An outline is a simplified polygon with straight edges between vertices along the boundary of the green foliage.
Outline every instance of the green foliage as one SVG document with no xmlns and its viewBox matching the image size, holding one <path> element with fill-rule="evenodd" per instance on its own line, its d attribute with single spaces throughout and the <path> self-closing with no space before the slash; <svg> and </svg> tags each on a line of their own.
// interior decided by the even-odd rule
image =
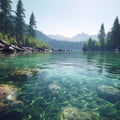
<svg viewBox="0 0 120 120">
<path fill-rule="evenodd" d="M 83 49 L 82 47 L 83 51 L 87 51 L 88 50 L 88 46 L 86 42 L 84 42 L 83 47 Z"/>
<path fill-rule="evenodd" d="M 30 17 L 29 26 L 29 33 L 30 37 L 36 37 L 36 33 L 34 29 L 36 28 L 36 23 L 34 14 L 33 11 Z"/>
<path fill-rule="evenodd" d="M 16 45 L 17 43 L 15 36 L 13 37 L 12 37 L 8 34 L 3 35 L 0 31 L 0 38 L 1 40 L 5 40 L 8 44 L 12 44 Z"/>
<path fill-rule="evenodd" d="M 12 1 L 10 0 L 0 0 L 0 31 L 6 34 L 11 32 L 11 30 L 13 27 L 13 26 L 10 19 L 11 17 L 11 13 L 12 9 L 11 11 L 11 5 Z"/>
<path fill-rule="evenodd" d="M 86 50 L 117 50 L 115 49 L 120 50 L 120 25 L 118 17 L 116 17 L 115 21 L 114 21 L 112 29 L 107 34 L 107 36 L 105 36 L 104 24 L 101 25 L 100 30 L 98 36 L 99 41 L 94 41 L 94 42 L 90 39 L 85 43 L 84 44 L 83 48 L 84 52 Z"/>
<path fill-rule="evenodd" d="M 37 39 L 38 38 L 29 37 L 25 35 L 23 37 L 23 41 L 20 42 L 20 46 L 26 46 L 34 48 L 40 48 L 45 49 L 46 48 L 50 48 L 49 44 L 48 44 Z M 15 37 L 11 37 L 9 34 L 3 35 L 0 31 L 0 40 L 5 40 L 8 44 L 12 44 L 17 45 L 17 42 Z"/>
<path fill-rule="evenodd" d="M 24 30 L 25 24 L 24 19 L 25 15 L 24 11 L 26 10 L 23 8 L 23 4 L 21 0 L 19 0 L 17 5 L 16 18 L 16 36 L 18 44 L 20 45 L 23 43 L 21 41 L 23 40 L 24 42 L 23 37 L 25 31 Z"/>
<path fill-rule="evenodd" d="M 35 18 L 33 13 L 31 14 L 30 21 L 29 29 L 27 29 L 28 27 L 25 28 L 25 21 L 24 23 L 25 12 L 24 14 L 25 9 L 23 7 L 22 1 L 20 0 L 18 1 L 16 13 L 16 17 L 12 17 L 11 14 L 11 2 L 12 4 L 11 0 L 0 0 L 0 39 L 5 40 L 8 44 L 12 44 L 20 46 L 27 46 L 35 48 L 41 48 L 45 49 L 46 48 L 50 48 L 50 46 L 46 43 L 42 42 L 36 38 L 34 37 L 36 36 L 34 28 L 35 30 L 36 26 L 36 23 Z M 13 23 L 15 24 L 11 24 L 11 21 L 15 21 Z M 30 32 L 29 36 L 25 35 Z M 26 32 L 25 30 L 26 28 Z"/>
<path fill-rule="evenodd" d="M 83 42 L 76 42 L 64 41 L 60 41 L 53 39 L 51 39 L 47 36 L 41 32 L 40 31 L 36 31 L 37 35 L 37 37 L 41 40 L 46 42 L 52 46 L 52 48 L 57 49 L 68 49 L 77 50 L 81 50 L 83 46 Z"/>
<path fill-rule="evenodd" d="M 4 39 L 3 38 L 3 35 L 0 31 L 0 40 Z"/>
<path fill-rule="evenodd" d="M 46 43 L 41 41 L 36 38 L 30 37 L 26 37 L 25 44 L 25 46 L 28 46 L 34 48 L 41 48 L 45 49 L 46 48 L 50 48 L 50 46 Z"/>
<path fill-rule="evenodd" d="M 109 48 L 112 49 L 120 49 L 120 26 L 118 17 L 116 17 L 115 22 L 114 20 L 113 26 L 111 30 L 111 32 L 109 32 L 108 36 L 109 40 L 108 38 Z"/>
<path fill-rule="evenodd" d="M 99 43 L 100 45 L 100 49 L 103 50 L 105 49 L 105 35 L 106 37 L 105 33 L 104 24 L 102 24 L 99 31 L 98 36 Z"/>
<path fill-rule="evenodd" d="M 110 31 L 107 33 L 106 39 L 106 43 L 107 49 L 110 49 L 112 45 L 111 42 L 112 44 L 111 37 L 112 39 L 112 35 Z"/>
<path fill-rule="evenodd" d="M 85 51 L 90 50 L 88 51 L 92 51 L 99 48 L 97 47 L 99 46 L 97 41 L 92 39 L 93 38 L 89 38 L 87 42 L 84 42 L 83 49 Z"/>
<path fill-rule="evenodd" d="M 9 39 L 11 45 L 12 44 L 16 45 L 17 43 L 15 36 L 14 37 L 10 37 Z"/>
</svg>

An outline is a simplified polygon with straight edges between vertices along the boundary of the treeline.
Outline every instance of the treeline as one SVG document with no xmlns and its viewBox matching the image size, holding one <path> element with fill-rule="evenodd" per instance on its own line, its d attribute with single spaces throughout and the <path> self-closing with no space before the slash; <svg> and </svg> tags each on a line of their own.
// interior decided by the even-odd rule
<svg viewBox="0 0 120 120">
<path fill-rule="evenodd" d="M 17 7 L 16 5 L 16 10 L 12 10 L 11 4 L 12 6 L 12 1 L 10 0 L 0 0 L 0 39 L 2 39 L 9 43 L 10 44 L 14 44 L 20 46 L 26 46 L 36 48 L 49 48 L 50 46 L 48 44 L 41 41 L 37 39 L 35 30 L 36 26 L 36 22 L 35 17 L 33 11 L 31 14 L 29 21 L 29 25 L 26 24 L 24 19 L 25 17 L 25 9 L 23 8 L 23 4 L 21 0 L 18 0 Z M 13 15 L 14 13 L 14 17 Z"/>
<path fill-rule="evenodd" d="M 98 51 L 113 50 L 120 50 L 120 25 L 118 17 L 116 17 L 116 19 L 114 21 L 113 26 L 110 31 L 106 34 L 105 31 L 103 22 L 102 24 L 99 31 L 98 36 L 98 40 L 94 40 L 91 38 L 89 38 L 85 43 L 84 41 L 83 50 L 86 51 L 93 51 L 100 50 Z"/>
<path fill-rule="evenodd" d="M 52 40 L 48 42 L 50 43 L 48 44 L 51 44 L 53 48 L 57 49 L 61 49 L 59 48 L 64 49 L 71 50 L 69 49 L 76 50 L 81 50 L 83 45 L 83 42 L 77 42 L 63 41 Z"/>
</svg>

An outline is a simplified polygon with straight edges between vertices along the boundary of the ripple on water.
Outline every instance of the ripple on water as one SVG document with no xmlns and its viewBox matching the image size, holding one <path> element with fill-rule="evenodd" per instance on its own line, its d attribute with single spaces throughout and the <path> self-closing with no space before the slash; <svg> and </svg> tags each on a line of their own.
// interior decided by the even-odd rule
<svg viewBox="0 0 120 120">
<path fill-rule="evenodd" d="M 14 120 L 57 120 L 58 118 L 64 120 L 68 120 L 75 119 L 72 117 L 78 116 L 78 118 L 80 114 L 85 113 L 89 116 L 89 118 L 85 118 L 86 116 L 80 119 L 84 120 L 88 119 L 93 120 L 98 119 L 105 120 L 109 120 L 110 118 L 114 120 L 120 120 L 120 103 L 119 101 L 112 103 L 105 99 L 101 97 L 97 94 L 97 90 L 98 86 L 103 85 L 107 85 L 115 87 L 120 88 L 120 82 L 119 80 L 120 76 L 119 71 L 116 66 L 115 70 L 110 70 L 115 66 L 120 64 L 120 60 L 115 61 L 114 59 L 120 59 L 120 56 L 115 57 L 115 55 L 111 54 L 101 54 L 97 53 L 91 54 L 84 54 L 80 52 L 75 52 L 74 54 L 72 53 L 66 54 L 68 53 L 60 54 L 40 54 L 25 56 L 20 56 L 22 57 L 17 56 L 13 58 L 5 58 L 8 60 L 3 61 L 0 65 L 0 70 L 1 68 L 0 75 L 1 75 L 0 82 L 6 84 L 12 81 L 12 84 L 18 86 L 19 92 L 18 98 L 24 102 L 24 105 L 22 109 L 23 112 L 20 112 L 20 118 L 13 117 L 13 112 L 10 114 L 5 113 L 6 119 L 10 118 L 11 115 Z M 42 69 L 43 72 L 39 72 L 29 77 L 24 81 L 14 81 L 14 78 L 8 78 L 8 74 L 16 69 L 25 69 L 29 70 L 29 68 L 35 68 Z M 2 118 L 3 113 L 0 113 L 0 118 Z M 91 117 L 91 114 L 98 117 Z M 79 115 L 76 115 L 78 112 Z M 29 64 L 27 64 L 28 62 L 29 60 Z M 8 68 L 7 70 L 7 66 L 9 66 Z M 73 113 L 70 115 L 68 114 Z"/>
</svg>

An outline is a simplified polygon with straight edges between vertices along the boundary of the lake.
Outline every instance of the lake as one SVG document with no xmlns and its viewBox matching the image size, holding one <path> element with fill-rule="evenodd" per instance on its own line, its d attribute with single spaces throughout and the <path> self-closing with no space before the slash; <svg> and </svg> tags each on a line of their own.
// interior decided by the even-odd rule
<svg viewBox="0 0 120 120">
<path fill-rule="evenodd" d="M 37 53 L 26 55 L 22 55 L 0 56 L 0 84 L 11 84 L 15 86 L 19 89 L 17 99 L 23 102 L 22 106 L 11 107 L 0 111 L 0 120 L 16 120 L 58 120 L 56 119 L 63 120 L 103 120 L 120 120 L 120 100 L 112 102 L 109 97 L 109 101 L 98 94 L 98 87 L 102 85 L 111 86 L 120 90 L 120 53 L 112 52 L 85 52 L 72 51 L 74 52 L 48 53 Z M 67 119 L 65 118 L 66 112 L 61 118 L 60 116 L 62 112 L 66 108 L 71 108 L 69 107 L 78 109 L 83 112 L 87 114 L 87 113 L 94 114 L 97 118 L 85 119 L 74 119 L 74 113 L 71 113 L 72 118 L 67 117 Z M 20 77 L 21 73 L 19 72 L 15 74 L 17 70 L 25 71 L 23 74 L 29 69 L 25 76 Z M 38 71 L 33 74 L 31 72 L 33 69 Z"/>
</svg>

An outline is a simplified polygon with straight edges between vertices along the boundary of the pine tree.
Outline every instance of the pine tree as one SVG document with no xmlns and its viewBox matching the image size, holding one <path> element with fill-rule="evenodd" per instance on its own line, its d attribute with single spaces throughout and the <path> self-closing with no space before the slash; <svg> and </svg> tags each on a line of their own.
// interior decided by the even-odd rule
<svg viewBox="0 0 120 120">
<path fill-rule="evenodd" d="M 100 49 L 103 50 L 105 49 L 105 35 L 106 37 L 105 33 L 104 24 L 102 22 L 102 24 L 99 31 L 98 35 L 98 39 L 100 44 Z"/>
<path fill-rule="evenodd" d="M 82 50 L 85 51 L 89 50 L 88 49 L 88 44 L 85 42 L 84 42 Z"/>
<path fill-rule="evenodd" d="M 29 26 L 29 35 L 32 37 L 36 37 L 36 33 L 34 29 L 36 28 L 36 23 L 34 14 L 33 11 L 30 17 Z"/>
<path fill-rule="evenodd" d="M 19 45 L 22 45 L 23 41 L 23 36 L 25 28 L 25 20 L 24 22 L 25 12 L 24 14 L 25 9 L 23 8 L 23 4 L 21 0 L 19 0 L 17 5 L 16 18 L 16 35 L 17 41 Z"/>
<path fill-rule="evenodd" d="M 11 13 L 12 9 L 11 11 L 11 5 L 12 1 L 10 0 L 0 0 L 0 31 L 6 34 L 6 33 L 10 32 L 11 28 L 12 27 L 13 27 L 10 19 L 11 17 Z"/>
<path fill-rule="evenodd" d="M 118 17 L 117 16 L 113 24 L 113 26 L 111 32 L 111 38 L 109 42 L 110 42 L 110 45 L 112 49 L 120 49 L 120 26 Z"/>
</svg>

